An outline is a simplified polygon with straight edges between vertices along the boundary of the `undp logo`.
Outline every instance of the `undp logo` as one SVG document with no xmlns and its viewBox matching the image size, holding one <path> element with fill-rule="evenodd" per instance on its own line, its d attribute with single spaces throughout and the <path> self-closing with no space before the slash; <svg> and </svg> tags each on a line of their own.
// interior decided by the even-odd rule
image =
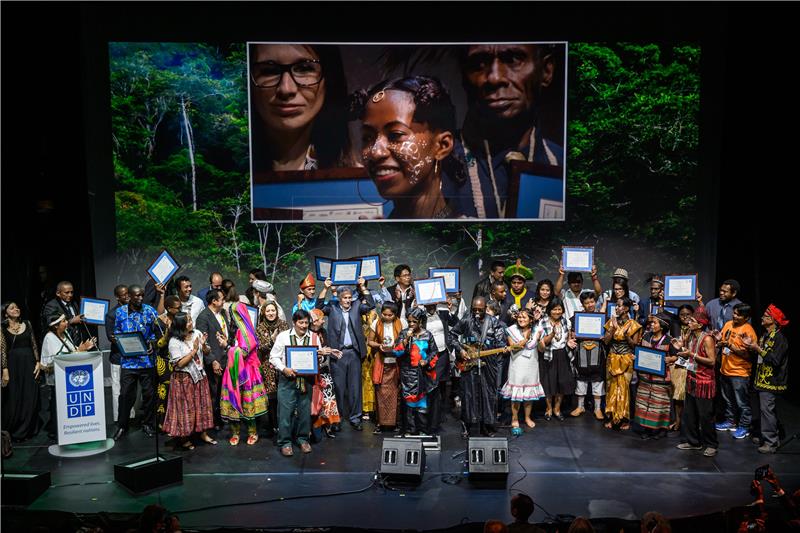
<svg viewBox="0 0 800 533">
<path fill-rule="evenodd" d="M 66 379 L 67 401 L 67 418 L 74 418 L 90 416 L 94 416 L 95 412 L 95 402 L 93 386 L 93 369 L 92 365 L 78 365 L 69 367 L 65 371 Z"/>
</svg>

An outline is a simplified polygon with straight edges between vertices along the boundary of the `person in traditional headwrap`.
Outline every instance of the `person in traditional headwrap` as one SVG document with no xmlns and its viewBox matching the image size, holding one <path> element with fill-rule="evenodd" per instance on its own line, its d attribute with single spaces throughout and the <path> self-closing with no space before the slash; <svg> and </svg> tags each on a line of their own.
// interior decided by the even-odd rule
<svg viewBox="0 0 800 533">
<path fill-rule="evenodd" d="M 717 435 L 714 425 L 714 397 L 716 392 L 715 373 L 716 351 L 714 336 L 706 332 L 711 320 L 703 307 L 698 307 L 688 322 L 689 334 L 686 340 L 675 343 L 680 350 L 677 355 L 684 360 L 688 371 L 687 376 L 685 401 L 681 426 L 684 441 L 676 446 L 680 450 L 704 450 L 703 455 L 707 457 L 716 456 L 718 445 Z"/>
<path fill-rule="evenodd" d="M 275 302 L 267 302 L 260 307 L 258 317 L 258 325 L 256 329 L 259 345 L 259 351 L 260 369 L 269 405 L 276 406 L 267 412 L 268 437 L 274 436 L 278 429 L 277 404 L 278 372 L 269 360 L 270 352 L 278 334 L 291 328 L 285 321 L 279 318 L 278 307 Z"/>
<path fill-rule="evenodd" d="M 286 320 L 286 316 L 274 293 L 274 288 L 272 284 L 264 280 L 257 279 L 251 284 L 254 292 L 254 305 L 259 308 L 268 302 L 274 302 L 278 310 L 278 315 L 281 320 Z"/>
<path fill-rule="evenodd" d="M 515 264 L 508 267 L 505 270 L 504 276 L 509 285 L 509 296 L 513 299 L 513 303 L 520 309 L 524 308 L 527 302 L 524 298 L 530 297 L 526 281 L 533 280 L 533 273 L 531 269 L 523 265 L 519 257 Z"/>
<path fill-rule="evenodd" d="M 317 300 L 315 295 L 316 285 L 313 275 L 309 272 L 305 278 L 299 284 L 300 291 L 297 296 L 297 301 L 292 307 L 291 312 L 294 313 L 298 308 L 306 310 L 308 312 L 315 308 Z"/>
<path fill-rule="evenodd" d="M 761 419 L 761 446 L 757 449 L 761 453 L 775 453 L 779 445 L 779 424 L 776 411 L 776 401 L 777 395 L 786 391 L 788 386 L 788 342 L 782 330 L 789 325 L 789 321 L 784 313 L 774 305 L 770 304 L 761 318 L 761 325 L 766 329 L 757 344 L 749 339 L 743 341 L 749 350 L 758 356 L 754 385 L 759 395 Z"/>
<path fill-rule="evenodd" d="M 236 327 L 235 343 L 228 350 L 226 367 L 223 373 L 220 409 L 222 418 L 229 421 L 232 432 L 229 442 L 233 447 L 239 444 L 240 421 L 245 419 L 248 429 L 247 445 L 254 445 L 258 440 L 256 418 L 267 413 L 268 401 L 260 368 L 260 361 L 258 355 L 258 342 L 255 329 L 245 303 L 238 303 L 233 309 L 231 318 Z"/>
<path fill-rule="evenodd" d="M 318 373 L 313 386 L 311 405 L 311 415 L 313 419 L 313 428 L 321 427 L 328 438 L 336 438 L 332 428 L 334 424 L 339 424 L 341 419 L 337 406 L 333 380 L 330 368 L 330 357 L 340 357 L 341 352 L 329 348 L 327 341 L 327 333 L 324 327 L 325 319 L 324 313 L 318 309 L 310 310 L 310 331 L 318 335 L 323 349 Z"/>
</svg>

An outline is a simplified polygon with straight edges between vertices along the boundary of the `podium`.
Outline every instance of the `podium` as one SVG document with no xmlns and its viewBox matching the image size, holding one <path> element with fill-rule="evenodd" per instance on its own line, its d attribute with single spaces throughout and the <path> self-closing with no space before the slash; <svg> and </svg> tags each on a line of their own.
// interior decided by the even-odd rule
<svg viewBox="0 0 800 533">
<path fill-rule="evenodd" d="M 58 355 L 54 357 L 55 394 L 57 413 L 57 444 L 49 446 L 48 451 L 53 455 L 64 457 L 80 457 L 102 453 L 114 447 L 114 440 L 107 437 L 102 351 L 76 352 Z"/>
</svg>

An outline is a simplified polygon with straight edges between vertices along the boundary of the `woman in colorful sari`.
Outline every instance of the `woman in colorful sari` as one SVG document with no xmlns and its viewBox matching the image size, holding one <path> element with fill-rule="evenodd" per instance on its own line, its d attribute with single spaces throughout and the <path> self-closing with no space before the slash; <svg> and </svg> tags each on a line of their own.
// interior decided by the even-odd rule
<svg viewBox="0 0 800 533">
<path fill-rule="evenodd" d="M 607 379 L 606 412 L 608 419 L 604 426 L 610 429 L 615 426 L 622 430 L 629 430 L 630 402 L 630 382 L 633 374 L 634 352 L 634 347 L 639 344 L 642 336 L 642 326 L 630 317 L 632 302 L 629 298 L 625 297 L 616 300 L 615 314 L 605 325 L 606 333 L 603 339 L 609 347 L 609 353 L 607 357 Z"/>
<path fill-rule="evenodd" d="M 267 413 L 267 397 L 260 368 L 260 361 L 258 355 L 258 342 L 255 330 L 245 304 L 239 303 L 232 307 L 232 319 L 237 328 L 235 341 L 228 351 L 227 363 L 223 376 L 220 406 L 222 418 L 230 422 L 232 433 L 229 442 L 233 447 L 239 444 L 240 421 L 245 419 L 248 429 L 247 445 L 254 445 L 258 440 L 256 418 Z"/>
</svg>

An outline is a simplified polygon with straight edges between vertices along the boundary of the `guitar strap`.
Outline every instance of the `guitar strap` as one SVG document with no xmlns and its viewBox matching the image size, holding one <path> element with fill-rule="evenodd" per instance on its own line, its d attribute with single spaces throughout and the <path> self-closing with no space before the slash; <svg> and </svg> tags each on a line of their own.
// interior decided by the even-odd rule
<svg viewBox="0 0 800 533">
<path fill-rule="evenodd" d="M 479 355 L 480 351 L 484 345 L 485 339 L 488 331 L 489 321 L 490 321 L 486 316 L 484 318 L 481 330 L 481 336 L 479 342 Z M 482 361 L 478 358 L 477 364 L 478 370 L 478 374 L 481 374 Z"/>
</svg>

